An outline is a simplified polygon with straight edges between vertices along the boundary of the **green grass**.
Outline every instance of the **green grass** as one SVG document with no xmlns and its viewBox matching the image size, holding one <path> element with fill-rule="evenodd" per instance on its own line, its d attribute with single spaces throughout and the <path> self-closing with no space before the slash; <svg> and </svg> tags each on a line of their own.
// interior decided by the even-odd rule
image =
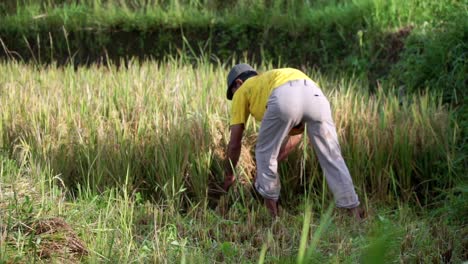
<svg viewBox="0 0 468 264">
<path fill-rule="evenodd" d="M 128 2 L 124 1 L 105 1 L 101 0 L 81 1 L 68 1 L 52 0 L 39 2 L 35 1 L 17 1 L 11 4 L 3 3 L 0 7 L 0 12 L 6 16 L 4 27 L 23 26 L 22 22 L 36 22 L 46 21 L 60 23 L 68 28 L 105 27 L 121 23 L 133 28 L 147 29 L 152 24 L 156 25 L 160 23 L 176 25 L 180 23 L 197 24 L 204 24 L 213 19 L 230 23 L 242 23 L 251 22 L 275 26 L 281 26 L 282 24 L 299 25 L 309 22 L 323 20 L 324 17 L 345 18 L 349 15 L 357 15 L 356 11 L 367 13 L 369 18 L 374 23 L 387 26 L 399 27 L 412 23 L 420 24 L 425 22 L 434 23 L 453 16 L 453 8 L 463 8 L 465 3 L 461 1 L 454 0 L 443 2 L 431 0 L 419 1 L 403 1 L 399 0 L 385 1 L 380 0 L 376 1 L 363 0 L 353 1 L 285 1 L 281 0 L 265 1 L 261 0 L 253 1 L 240 1 L 233 3 L 224 3 L 220 1 L 203 0 L 199 1 L 160 1 L 154 0 L 146 1 L 140 0 Z M 16 25 L 12 22 L 21 22 Z M 245 19 L 239 21 L 239 17 Z"/>
<path fill-rule="evenodd" d="M 419 210 L 408 206 L 388 207 L 376 201 L 370 202 L 369 215 L 365 222 L 357 223 L 339 211 L 312 211 L 306 205 L 296 213 L 292 214 L 285 209 L 280 219 L 272 222 L 260 202 L 253 202 L 247 212 L 242 203 L 235 203 L 225 216 L 205 207 L 203 203 L 195 205 L 184 213 L 172 205 L 159 205 L 142 200 L 139 196 L 128 192 L 125 185 L 109 189 L 99 194 L 83 191 L 72 197 L 66 188 L 55 188 L 42 194 L 37 191 L 44 182 L 33 178 L 27 171 L 30 164 L 25 164 L 21 167 L 2 155 L 2 174 L 1 181 L 3 190 L 15 189 L 14 195 L 9 192 L 2 192 L 0 207 L 4 213 L 0 215 L 1 234 L 0 239 L 0 259 L 4 261 L 29 262 L 69 261 L 89 263 L 102 262 L 107 263 L 188 262 L 192 263 L 223 262 L 256 263 L 263 251 L 263 263 L 383 263 L 397 262 L 410 263 L 444 262 L 450 260 L 456 263 L 466 260 L 466 237 L 468 231 L 461 222 L 447 220 L 445 214 L 452 205 L 440 208 L 444 215 L 433 215 L 429 209 Z M 59 228 L 48 234 L 37 234 L 34 228 L 39 223 L 56 218 L 64 219 L 72 231 L 66 232 Z M 72 252 L 66 241 L 72 236 L 86 246 L 87 254 Z M 53 242 L 65 248 L 50 250 Z M 48 248 L 52 253 L 47 257 L 42 257 Z"/>
<path fill-rule="evenodd" d="M 272 222 L 265 208 L 250 193 L 250 181 L 255 172 L 252 154 L 258 124 L 249 121 L 238 171 L 239 183 L 221 203 L 231 203 L 229 208 L 215 207 L 209 195 L 210 189 L 223 178 L 222 167 L 228 136 L 229 104 L 225 98 L 224 81 L 228 65 L 215 66 L 201 59 L 197 65 L 174 59 L 163 62 L 132 63 L 126 68 L 118 68 L 113 65 L 82 68 L 48 66 L 42 67 L 14 62 L 0 63 L 0 146 L 2 150 L 0 174 L 0 260 L 25 262 L 69 259 L 85 262 L 168 262 L 205 263 L 207 259 L 222 262 L 302 263 L 319 262 L 442 262 L 449 259 L 455 262 L 466 260 L 466 220 L 462 217 L 466 207 L 466 187 L 451 188 L 463 180 L 459 160 L 465 158 L 454 146 L 459 133 L 453 111 L 442 104 L 439 94 L 403 95 L 381 89 L 371 95 L 365 89 L 366 84 L 356 77 L 350 79 L 339 75 L 329 76 L 313 71 L 306 72 L 321 85 L 331 102 L 343 152 L 364 207 L 369 215 L 365 222 L 356 223 L 339 210 L 327 211 L 331 200 L 313 151 L 303 145 L 281 166 L 282 184 L 282 217 Z M 41 226 L 61 223 L 58 218 L 68 223 L 47 232 L 39 232 Z M 268 65 L 258 65 L 259 70 L 265 70 Z M 76 245 L 84 245 L 87 254 Z"/>
</svg>

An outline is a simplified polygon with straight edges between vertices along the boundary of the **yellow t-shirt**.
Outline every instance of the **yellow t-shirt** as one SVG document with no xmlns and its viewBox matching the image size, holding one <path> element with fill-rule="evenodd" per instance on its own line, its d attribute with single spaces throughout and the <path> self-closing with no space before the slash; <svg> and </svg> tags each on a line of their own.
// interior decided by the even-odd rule
<svg viewBox="0 0 468 264">
<path fill-rule="evenodd" d="M 232 107 L 230 124 L 233 125 L 246 123 L 250 114 L 258 121 L 261 121 L 265 112 L 268 99 L 274 89 L 291 80 L 295 80 L 304 79 L 311 80 L 309 77 L 299 70 L 291 68 L 284 68 L 280 69 L 274 69 L 252 77 L 246 80 L 242 85 L 235 93 L 232 100 Z"/>
</svg>

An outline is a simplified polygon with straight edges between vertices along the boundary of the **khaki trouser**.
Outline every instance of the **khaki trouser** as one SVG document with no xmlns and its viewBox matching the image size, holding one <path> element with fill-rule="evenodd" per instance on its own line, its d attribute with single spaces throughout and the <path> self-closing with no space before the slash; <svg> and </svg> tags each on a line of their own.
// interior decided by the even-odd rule
<svg viewBox="0 0 468 264">
<path fill-rule="evenodd" d="M 266 111 L 262 121 L 257 141 L 256 150 L 257 174 L 254 188 L 265 198 L 278 200 L 281 186 L 277 171 L 278 163 L 277 158 L 282 144 L 291 129 L 301 122 L 305 122 L 307 126 L 307 134 L 313 146 L 325 176 L 328 185 L 334 196 L 337 207 L 352 208 L 359 205 L 359 201 L 354 189 L 353 183 L 348 169 L 342 156 L 335 127 L 332 116 L 329 102 L 320 89 L 315 83 L 309 80 L 295 80 L 290 81 L 274 90 L 269 98 Z"/>
</svg>

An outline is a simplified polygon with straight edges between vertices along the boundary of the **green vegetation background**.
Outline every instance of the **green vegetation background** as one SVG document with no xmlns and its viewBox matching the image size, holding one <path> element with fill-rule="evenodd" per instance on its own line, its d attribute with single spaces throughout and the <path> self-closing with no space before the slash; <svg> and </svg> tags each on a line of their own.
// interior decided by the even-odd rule
<svg viewBox="0 0 468 264">
<path fill-rule="evenodd" d="M 450 0 L 446 1 L 430 0 L 356 0 L 352 1 L 334 0 L 327 1 L 285 0 L 226 1 L 214 0 L 175 0 L 170 1 L 148 0 L 117 1 L 91 0 L 78 1 L 64 0 L 33 1 L 27 0 L 0 2 L 0 35 L 3 47 L 2 56 L 42 62 L 58 61 L 63 63 L 70 60 L 77 64 L 88 64 L 109 59 L 118 62 L 122 59 L 136 58 L 144 59 L 151 58 L 160 59 L 171 55 L 189 52 L 195 58 L 201 55 L 224 62 L 238 58 L 245 58 L 254 61 L 266 60 L 278 64 L 300 67 L 316 67 L 323 71 L 344 71 L 365 76 L 369 81 L 370 88 L 383 79 L 392 81 L 388 85 L 400 87 L 410 92 L 415 90 L 436 89 L 444 93 L 446 101 L 456 101 L 458 106 L 466 100 L 468 27 L 467 0 Z"/>
</svg>

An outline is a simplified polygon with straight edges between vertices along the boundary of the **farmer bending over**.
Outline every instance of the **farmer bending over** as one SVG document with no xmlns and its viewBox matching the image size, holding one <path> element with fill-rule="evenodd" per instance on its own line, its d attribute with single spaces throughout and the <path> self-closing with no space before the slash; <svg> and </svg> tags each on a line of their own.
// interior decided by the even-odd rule
<svg viewBox="0 0 468 264">
<path fill-rule="evenodd" d="M 337 207 L 347 208 L 356 218 L 360 218 L 359 201 L 355 191 L 351 177 L 341 153 L 335 126 L 333 121 L 329 102 L 317 84 L 301 71 L 291 68 L 275 69 L 259 74 L 249 64 L 239 64 L 234 66 L 228 74 L 227 83 L 227 99 L 233 101 L 230 123 L 230 141 L 228 147 L 225 176 L 223 188 L 227 192 L 236 179 L 233 171 L 239 159 L 244 128 L 250 114 L 258 121 L 261 121 L 256 147 L 256 159 L 257 173 L 254 187 L 263 198 L 267 208 L 275 218 L 278 214 L 278 207 L 277 203 L 280 193 L 280 180 L 277 170 L 278 162 L 284 159 L 295 147 L 301 141 L 304 124 L 306 125 L 309 138 L 313 145 L 326 178 L 328 185 L 334 196 Z M 282 143 L 289 134 L 290 136 L 285 144 Z M 292 135 L 298 130 L 302 131 L 297 135 Z"/>
</svg>

